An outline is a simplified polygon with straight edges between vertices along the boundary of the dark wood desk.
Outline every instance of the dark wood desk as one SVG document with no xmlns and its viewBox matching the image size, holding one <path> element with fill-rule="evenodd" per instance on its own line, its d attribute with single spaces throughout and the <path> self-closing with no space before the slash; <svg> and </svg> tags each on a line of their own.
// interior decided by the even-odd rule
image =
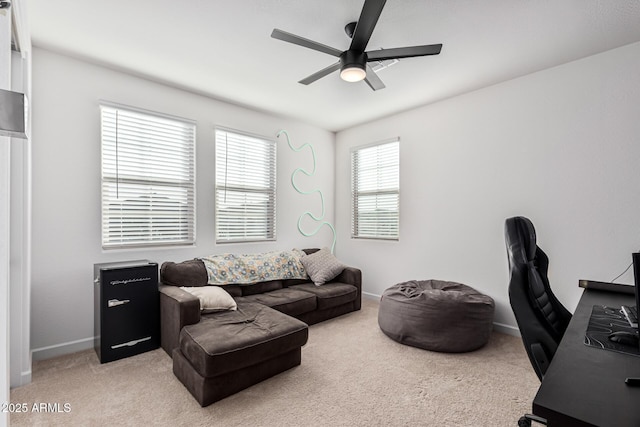
<svg viewBox="0 0 640 427">
<path fill-rule="evenodd" d="M 583 294 L 571 321 L 533 402 L 533 413 L 547 419 L 550 427 L 594 426 L 607 427 L 640 426 L 640 387 L 628 387 L 624 381 L 626 377 L 640 377 L 640 357 L 591 347 L 584 345 L 584 338 L 593 305 L 605 305 L 613 307 L 623 305 L 635 305 L 634 297 L 630 295 L 586 289 Z"/>
</svg>

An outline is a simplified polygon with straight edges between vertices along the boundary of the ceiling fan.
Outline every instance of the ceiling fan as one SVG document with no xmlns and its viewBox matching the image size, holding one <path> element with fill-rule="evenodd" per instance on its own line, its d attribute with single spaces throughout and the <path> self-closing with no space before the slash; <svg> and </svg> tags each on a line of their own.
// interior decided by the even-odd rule
<svg viewBox="0 0 640 427">
<path fill-rule="evenodd" d="M 339 61 L 299 81 L 299 83 L 307 85 L 340 69 L 340 76 L 344 81 L 355 82 L 363 80 L 375 91 L 386 87 L 368 63 L 370 62 L 439 54 L 443 44 L 426 45 L 365 51 L 370 38 L 385 4 L 387 0 L 365 0 L 361 14 L 357 22 L 351 22 L 345 26 L 345 31 L 352 40 L 348 50 L 342 51 L 320 43 L 277 29 L 273 30 L 271 37 L 277 39 L 322 52 L 339 58 Z"/>
</svg>

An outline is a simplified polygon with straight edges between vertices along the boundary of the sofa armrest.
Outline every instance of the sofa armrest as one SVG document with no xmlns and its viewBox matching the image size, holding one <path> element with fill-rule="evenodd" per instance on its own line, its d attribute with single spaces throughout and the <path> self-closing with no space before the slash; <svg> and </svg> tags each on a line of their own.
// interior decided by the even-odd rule
<svg viewBox="0 0 640 427">
<path fill-rule="evenodd" d="M 159 285 L 160 299 L 160 315 L 161 337 L 161 346 L 171 357 L 173 349 L 179 347 L 179 336 L 180 332 L 184 326 L 200 322 L 200 303 L 197 297 L 175 286 Z"/>
<path fill-rule="evenodd" d="M 343 271 L 335 278 L 331 281 L 335 282 L 339 282 L 354 285 L 357 289 L 357 295 L 356 300 L 354 303 L 354 309 L 358 311 L 361 307 L 362 291 L 362 277 L 361 270 L 353 267 L 345 267 Z"/>
</svg>

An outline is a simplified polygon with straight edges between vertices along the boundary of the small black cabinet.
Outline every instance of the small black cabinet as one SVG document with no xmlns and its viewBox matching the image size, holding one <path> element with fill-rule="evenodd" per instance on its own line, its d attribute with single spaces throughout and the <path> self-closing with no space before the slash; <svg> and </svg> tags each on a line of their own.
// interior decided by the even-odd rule
<svg viewBox="0 0 640 427">
<path fill-rule="evenodd" d="M 159 347 L 159 304 L 158 281 L 158 265 L 145 260 L 124 262 L 94 264 L 94 346 L 101 363 L 109 362 L 151 350 Z"/>
</svg>

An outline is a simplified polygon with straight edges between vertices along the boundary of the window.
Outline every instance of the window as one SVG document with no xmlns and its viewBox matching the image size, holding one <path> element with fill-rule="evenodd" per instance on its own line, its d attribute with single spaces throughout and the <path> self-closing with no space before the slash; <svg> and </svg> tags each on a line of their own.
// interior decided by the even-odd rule
<svg viewBox="0 0 640 427">
<path fill-rule="evenodd" d="M 101 104 L 102 169 L 102 248 L 117 248 L 182 244 L 193 244 L 195 240 L 195 122 L 108 104 Z"/>
<path fill-rule="evenodd" d="M 216 128 L 216 180 L 215 189 L 216 211 L 216 243 L 233 242 L 275 240 L 276 234 L 276 145 L 274 141 L 233 131 Z"/>
<path fill-rule="evenodd" d="M 352 238 L 398 239 L 399 235 L 399 138 L 394 140 L 354 149 L 351 152 L 352 184 Z"/>
</svg>

